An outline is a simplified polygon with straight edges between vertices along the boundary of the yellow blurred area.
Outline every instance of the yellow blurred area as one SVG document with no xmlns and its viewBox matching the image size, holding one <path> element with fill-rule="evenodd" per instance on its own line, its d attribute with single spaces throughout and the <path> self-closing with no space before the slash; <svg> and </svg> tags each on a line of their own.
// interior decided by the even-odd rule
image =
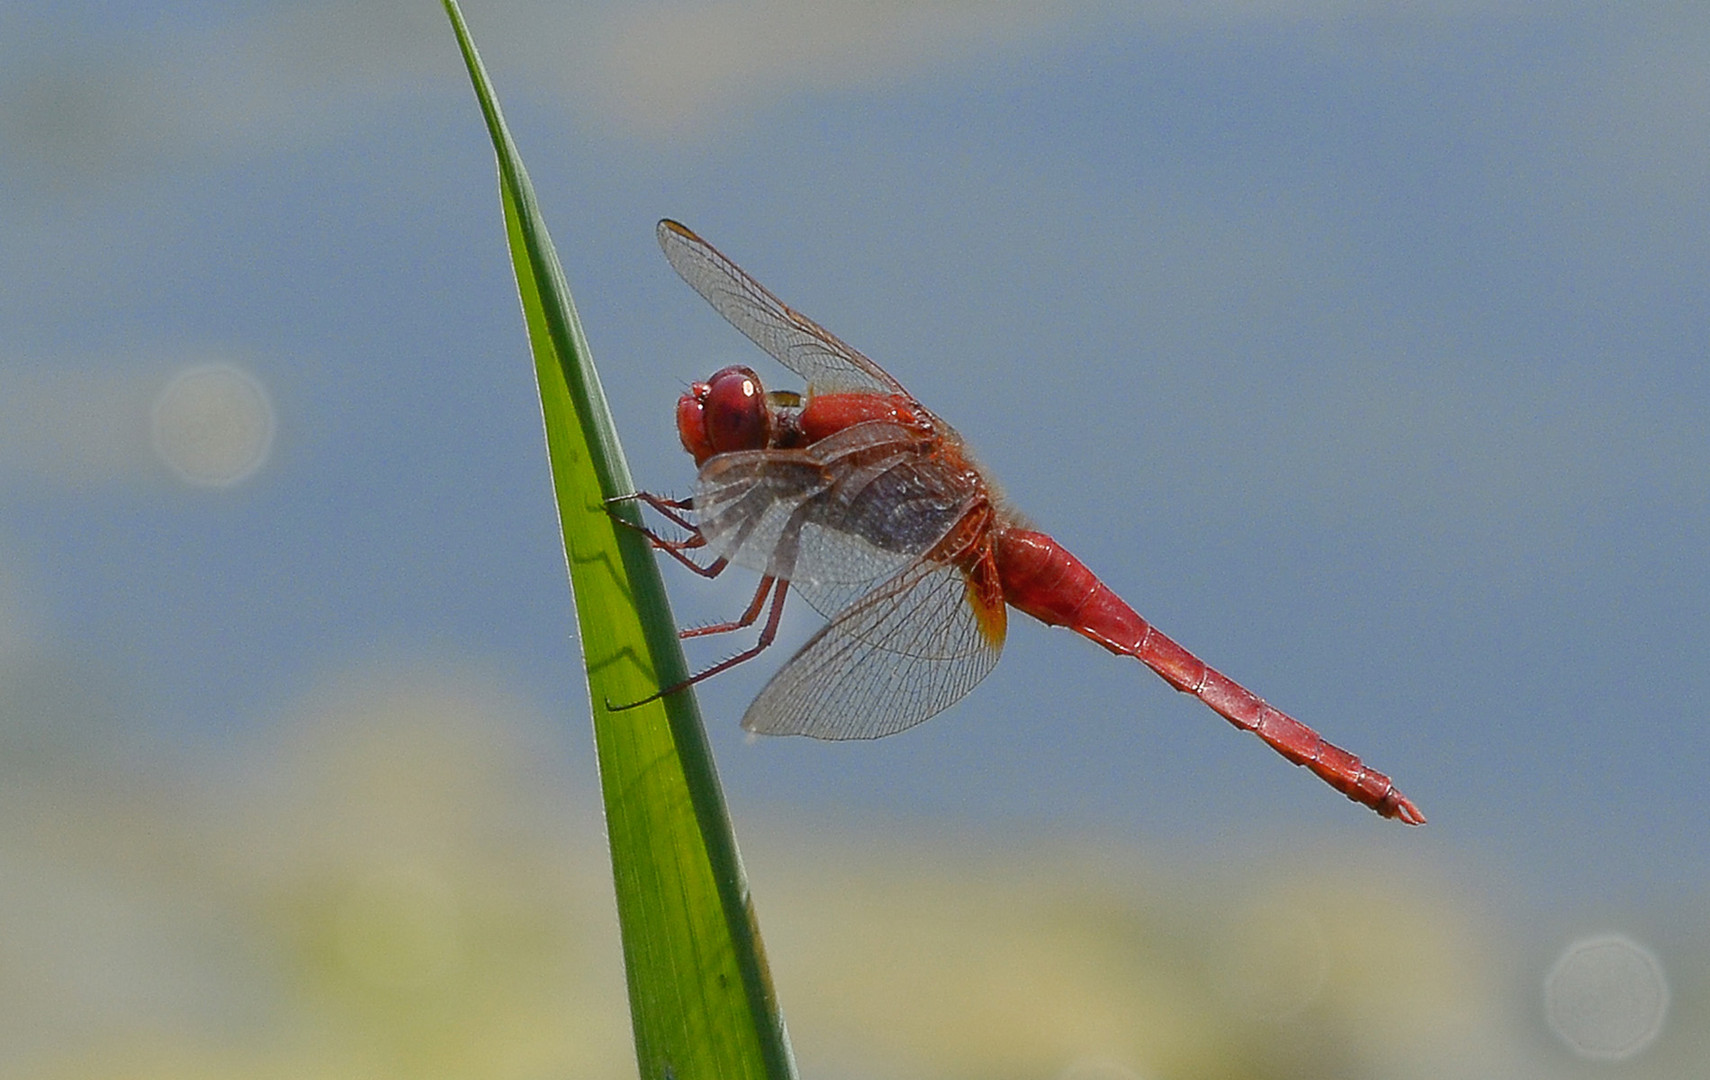
<svg viewBox="0 0 1710 1080">
<path fill-rule="evenodd" d="M 1329 851 L 1312 851 L 1312 869 L 1178 870 L 1142 861 L 1133 851 L 1032 849 L 971 856 L 951 837 L 909 846 L 871 840 L 857 852 L 795 846 L 761 911 L 780 988 L 803 1060 L 851 1064 L 860 1076 L 1056 1076 L 1082 1068 L 1094 1075 L 1261 1077 L 1452 1075 L 1470 1060 L 1492 1061 L 1493 987 L 1475 935 L 1440 897 L 1421 898 L 1406 875 L 1378 875 L 1380 886 L 1355 885 Z"/>
<path fill-rule="evenodd" d="M 0 1076 L 168 1078 L 235 1075 L 309 1077 L 624 1075 L 633 1071 L 609 877 L 597 815 L 565 793 L 564 738 L 490 684 L 422 675 L 338 687 L 279 726 L 279 737 L 215 761 L 74 763 L 8 785 L 0 825 L 10 885 L 0 891 Z"/>
<path fill-rule="evenodd" d="M 591 776 L 576 775 L 568 748 L 585 730 L 546 720 L 489 679 L 438 669 L 345 679 L 280 719 L 264 738 L 191 756 L 75 739 L 9 775 L 0 791 L 0 1075 L 57 1078 L 625 1077 L 635 1075 L 608 868 Z M 738 820 L 763 930 L 804 1076 L 1120 1078 L 1419 1077 L 1527 1074 L 1520 1061 L 1546 1054 L 1524 1029 L 1529 1003 L 1512 1001 L 1503 950 L 1454 897 L 1422 876 L 1329 846 L 1233 865 L 1167 866 L 1128 850 L 1067 843 L 1000 846 L 989 837 L 816 831 Z"/>
</svg>

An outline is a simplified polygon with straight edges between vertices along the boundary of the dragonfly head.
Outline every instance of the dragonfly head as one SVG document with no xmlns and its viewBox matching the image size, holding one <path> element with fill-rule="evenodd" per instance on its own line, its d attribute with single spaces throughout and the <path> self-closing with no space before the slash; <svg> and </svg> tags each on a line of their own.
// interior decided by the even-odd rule
<svg viewBox="0 0 1710 1080">
<path fill-rule="evenodd" d="M 731 366 L 716 372 L 705 382 L 694 383 L 680 398 L 677 407 L 677 424 L 682 444 L 699 465 L 717 454 L 739 450 L 765 449 L 770 445 L 773 425 L 772 405 L 756 374 L 746 366 Z"/>
</svg>

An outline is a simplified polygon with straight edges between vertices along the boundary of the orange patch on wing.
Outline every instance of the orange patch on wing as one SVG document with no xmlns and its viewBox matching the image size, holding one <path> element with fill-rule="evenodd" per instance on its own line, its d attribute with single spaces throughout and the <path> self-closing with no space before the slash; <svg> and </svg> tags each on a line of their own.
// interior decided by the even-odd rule
<svg viewBox="0 0 1710 1080">
<path fill-rule="evenodd" d="M 1007 606 L 989 547 L 966 573 L 966 588 L 967 600 L 974 612 L 977 625 L 984 640 L 994 650 L 1001 649 L 1007 635 Z"/>
</svg>

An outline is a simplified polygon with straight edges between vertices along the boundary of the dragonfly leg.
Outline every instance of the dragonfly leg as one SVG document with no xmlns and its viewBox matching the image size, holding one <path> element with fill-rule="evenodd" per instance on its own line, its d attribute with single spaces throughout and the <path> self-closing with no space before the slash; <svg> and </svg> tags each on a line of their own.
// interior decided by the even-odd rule
<svg viewBox="0 0 1710 1080">
<path fill-rule="evenodd" d="M 729 566 L 728 560 L 722 557 L 704 567 L 690 559 L 683 551 L 703 547 L 706 541 L 698 535 L 685 541 L 674 541 L 661 538 L 643 529 L 655 548 L 671 556 L 687 568 L 706 578 L 716 578 Z"/>
<path fill-rule="evenodd" d="M 720 662 L 663 691 L 661 696 L 679 691 L 729 669 L 757 656 L 773 643 L 778 629 L 789 584 L 788 580 L 778 580 L 772 594 L 770 610 L 755 645 Z"/>
<path fill-rule="evenodd" d="M 646 504 L 675 524 L 692 532 L 698 532 L 697 526 L 676 511 L 694 510 L 693 499 L 672 499 L 652 493 L 639 491 L 628 495 L 617 496 L 607 500 L 608 505 L 632 501 L 639 501 Z"/>
<path fill-rule="evenodd" d="M 688 557 L 684 552 L 704 547 L 707 542 L 696 526 L 668 508 L 691 506 L 691 500 L 670 500 L 647 493 L 638 493 L 608 500 L 608 504 L 634 500 L 645 501 L 674 523 L 688 530 L 691 535 L 680 540 L 662 536 L 646 526 L 613 513 L 612 519 L 624 527 L 640 532 L 656 550 L 664 552 L 695 573 L 708 578 L 715 578 L 728 567 L 728 561 L 722 557 L 703 567 Z"/>
<path fill-rule="evenodd" d="M 618 712 L 638 707 L 685 689 L 757 656 L 772 644 L 776 636 L 789 584 L 787 580 L 775 580 L 775 590 L 771 589 L 773 578 L 766 578 L 752 608 L 756 618 L 766 591 L 771 590 L 771 607 L 765 624 L 755 645 L 712 666 L 674 685 L 634 702 L 622 705 L 606 704 L 609 711 Z"/>
<path fill-rule="evenodd" d="M 760 579 L 754 598 L 742 616 L 735 620 L 684 629 L 679 632 L 679 638 L 684 639 L 734 631 L 752 625 L 756 620 L 776 579 L 770 576 L 765 576 Z"/>
</svg>

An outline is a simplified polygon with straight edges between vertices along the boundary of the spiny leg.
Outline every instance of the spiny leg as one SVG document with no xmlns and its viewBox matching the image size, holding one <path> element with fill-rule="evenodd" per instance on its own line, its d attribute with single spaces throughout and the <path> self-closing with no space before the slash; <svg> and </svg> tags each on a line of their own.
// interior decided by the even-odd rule
<svg viewBox="0 0 1710 1080">
<path fill-rule="evenodd" d="M 692 532 L 698 532 L 697 526 L 676 511 L 694 509 L 693 499 L 673 499 L 649 492 L 638 491 L 628 495 L 617 496 L 607 500 L 608 504 L 632 501 L 639 501 L 646 504 L 675 524 Z"/>
<path fill-rule="evenodd" d="M 674 500 L 644 492 L 638 492 L 631 495 L 614 497 L 607 504 L 637 500 L 645 502 L 675 524 L 689 531 L 690 535 L 680 540 L 662 536 L 646 526 L 613 513 L 611 518 L 621 525 L 641 533 L 655 549 L 664 552 L 692 571 L 704 577 L 715 578 L 728 567 L 728 560 L 722 557 L 703 567 L 688 557 L 684 552 L 705 547 L 707 542 L 696 525 L 674 512 L 671 508 L 692 509 L 692 500 Z"/>
<path fill-rule="evenodd" d="M 736 620 L 679 630 L 679 639 L 686 639 L 713 634 L 729 632 L 749 626 L 756 620 L 776 579 L 771 576 L 765 576 L 760 579 L 756 592 L 750 605 L 743 614 Z"/>
<path fill-rule="evenodd" d="M 661 538 L 643 529 L 642 530 L 656 549 L 669 555 L 687 568 L 699 575 L 710 579 L 718 577 L 729 565 L 727 558 L 721 557 L 704 567 L 690 559 L 684 552 L 705 546 L 705 540 L 699 534 L 686 540 L 678 541 Z"/>
<path fill-rule="evenodd" d="M 771 589 L 771 583 L 775 581 L 775 590 L 771 590 L 771 607 L 765 624 L 755 645 L 676 684 L 637 701 L 623 705 L 612 705 L 608 700 L 607 707 L 610 711 L 622 711 L 640 706 L 685 689 L 757 656 L 773 643 L 778 629 L 789 584 L 787 580 L 777 580 L 769 577 L 764 579 L 751 610 L 756 617 L 765 592 Z M 733 624 L 729 629 L 737 628 Z"/>
<path fill-rule="evenodd" d="M 757 656 L 773 643 L 778 629 L 789 584 L 788 580 L 777 580 L 767 619 L 754 646 L 712 666 L 666 690 L 662 694 L 673 693 L 700 682 Z"/>
</svg>

